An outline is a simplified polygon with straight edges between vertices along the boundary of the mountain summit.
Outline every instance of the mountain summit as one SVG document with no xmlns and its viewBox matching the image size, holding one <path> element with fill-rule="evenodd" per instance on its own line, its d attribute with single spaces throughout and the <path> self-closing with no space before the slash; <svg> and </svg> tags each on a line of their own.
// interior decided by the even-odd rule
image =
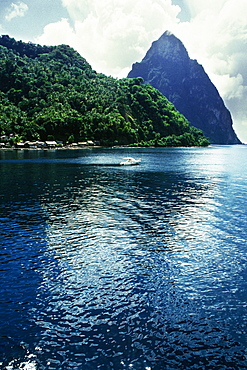
<svg viewBox="0 0 247 370">
<path fill-rule="evenodd" d="M 202 130 L 212 143 L 217 144 L 242 144 L 233 129 L 233 124 L 230 112 L 226 107 L 216 88 L 211 81 L 201 65 L 195 60 L 190 59 L 187 50 L 179 39 L 167 31 L 158 40 L 154 42 L 141 62 L 133 64 L 132 69 L 128 74 L 128 78 L 142 77 L 145 82 L 156 88 L 172 102 L 175 106 L 190 122 L 194 126 Z"/>
</svg>

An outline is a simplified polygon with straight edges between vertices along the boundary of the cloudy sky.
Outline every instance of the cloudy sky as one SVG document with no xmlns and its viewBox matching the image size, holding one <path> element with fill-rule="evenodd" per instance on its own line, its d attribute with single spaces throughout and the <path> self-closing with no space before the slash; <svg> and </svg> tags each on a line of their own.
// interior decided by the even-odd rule
<svg viewBox="0 0 247 370">
<path fill-rule="evenodd" d="M 196 59 L 204 68 L 222 96 L 233 117 L 235 131 L 241 140 L 247 144 L 247 4 L 247 0 L 96 0 L 0 0 L 0 34 L 6 34 L 19 40 L 28 41 L 47 45 L 68 44 L 77 50 L 92 66 L 96 71 L 117 77 L 126 77 L 133 63 L 142 59 L 150 47 L 152 42 L 156 40 L 167 30 L 173 32 L 184 44 L 191 58 Z"/>
</svg>

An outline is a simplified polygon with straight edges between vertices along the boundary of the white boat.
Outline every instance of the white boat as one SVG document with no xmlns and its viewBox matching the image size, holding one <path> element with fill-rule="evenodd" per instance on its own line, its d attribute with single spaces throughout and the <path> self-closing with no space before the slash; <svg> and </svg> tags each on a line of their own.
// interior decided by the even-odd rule
<svg viewBox="0 0 247 370">
<path fill-rule="evenodd" d="M 139 159 L 135 159 L 131 157 L 122 158 L 125 160 L 121 162 L 120 161 L 120 165 L 137 165 L 142 161 Z"/>
</svg>

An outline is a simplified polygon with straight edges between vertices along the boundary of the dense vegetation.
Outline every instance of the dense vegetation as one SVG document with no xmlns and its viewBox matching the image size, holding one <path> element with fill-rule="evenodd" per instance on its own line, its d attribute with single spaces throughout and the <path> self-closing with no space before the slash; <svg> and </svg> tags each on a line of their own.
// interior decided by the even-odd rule
<svg viewBox="0 0 247 370">
<path fill-rule="evenodd" d="M 189 123 L 159 91 L 149 85 L 143 84 L 142 78 L 126 79 L 117 79 L 95 72 L 82 56 L 68 46 L 64 45 L 53 47 L 43 46 L 17 41 L 5 35 L 0 38 L 0 136 L 11 137 L 12 142 L 22 140 L 46 140 L 51 138 L 65 142 L 69 142 L 91 140 L 100 141 L 101 145 L 144 145 L 167 146 L 181 146 L 208 145 L 208 141 L 200 130 L 190 126 Z"/>
</svg>

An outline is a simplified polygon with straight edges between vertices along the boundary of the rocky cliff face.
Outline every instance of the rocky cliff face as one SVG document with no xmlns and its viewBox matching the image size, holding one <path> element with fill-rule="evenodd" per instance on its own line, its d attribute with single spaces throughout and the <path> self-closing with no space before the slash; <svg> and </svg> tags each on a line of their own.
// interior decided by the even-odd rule
<svg viewBox="0 0 247 370">
<path fill-rule="evenodd" d="M 132 69 L 128 75 L 129 78 L 142 77 L 145 82 L 156 88 L 172 102 L 176 107 L 190 122 L 194 126 L 202 130 L 209 139 L 211 143 L 218 144 L 239 144 L 241 143 L 233 129 L 232 124 L 233 124 L 230 112 L 226 107 L 216 88 L 211 81 L 201 65 L 195 60 L 190 59 L 186 49 L 180 40 L 168 32 L 165 32 L 158 40 L 154 42 L 144 58 L 140 63 L 133 64 Z"/>
</svg>

